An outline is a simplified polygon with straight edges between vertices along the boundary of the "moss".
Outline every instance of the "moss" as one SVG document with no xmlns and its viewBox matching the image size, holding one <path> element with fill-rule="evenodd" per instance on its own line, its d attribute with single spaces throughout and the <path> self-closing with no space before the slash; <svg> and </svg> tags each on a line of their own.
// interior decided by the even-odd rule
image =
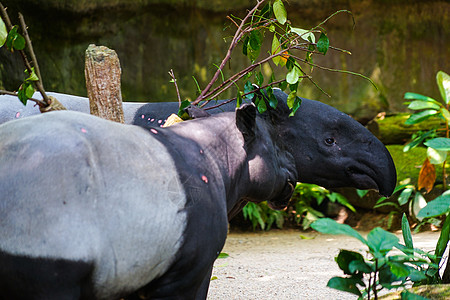
<svg viewBox="0 0 450 300">
<path fill-rule="evenodd" d="M 423 162 L 426 157 L 426 148 L 422 147 L 418 147 L 414 148 L 407 152 L 403 152 L 403 145 L 388 145 L 387 148 L 390 152 L 396 166 L 397 174 L 397 181 L 401 182 L 409 178 L 411 184 L 417 184 L 418 180 L 419 172 Z M 442 182 L 442 165 L 436 165 L 437 182 Z"/>
</svg>

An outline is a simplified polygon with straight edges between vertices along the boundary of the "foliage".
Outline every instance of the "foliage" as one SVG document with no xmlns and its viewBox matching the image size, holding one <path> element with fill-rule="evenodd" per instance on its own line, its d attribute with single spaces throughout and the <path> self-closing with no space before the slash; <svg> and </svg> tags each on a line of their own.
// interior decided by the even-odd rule
<svg viewBox="0 0 450 300">
<path fill-rule="evenodd" d="M 231 22 L 231 26 L 235 26 L 236 30 L 232 38 L 227 52 L 220 65 L 214 65 L 217 69 L 210 82 L 202 89 L 194 77 L 198 90 L 198 97 L 190 104 L 203 106 L 208 102 L 217 98 L 226 90 L 232 87 L 237 89 L 236 97 L 229 99 L 226 103 L 236 100 L 238 107 L 244 99 L 250 100 L 254 98 L 257 109 L 262 113 L 271 107 L 276 108 L 277 100 L 273 93 L 273 87 L 277 86 L 283 90 L 288 89 L 289 96 L 287 102 L 288 106 L 291 110 L 291 116 L 297 111 L 301 103 L 301 98 L 297 96 L 299 85 L 304 78 L 308 79 L 318 88 L 326 94 L 313 80 L 311 75 L 315 67 L 331 71 L 351 74 L 363 77 L 370 81 L 370 79 L 360 74 L 348 71 L 331 69 L 315 64 L 313 59 L 314 55 L 326 55 L 330 49 L 348 54 L 351 52 L 331 46 L 327 33 L 323 26 L 328 20 L 340 13 L 352 14 L 348 11 L 344 10 L 337 11 L 313 28 L 305 29 L 295 27 L 288 17 L 287 11 L 282 0 L 269 1 L 257 0 L 255 6 L 242 18 L 232 15 L 227 17 Z M 239 44 L 242 48 L 242 54 L 249 58 L 249 64 L 240 71 L 230 76 L 224 73 L 224 68 L 231 58 L 233 52 Z M 268 78 L 263 78 L 262 65 L 271 67 L 284 68 L 285 74 L 284 78 L 277 80 L 273 74 Z M 263 45 L 266 40 L 271 51 L 262 56 Z M 177 99 L 182 103 L 180 94 Z M 172 72 L 172 81 L 176 82 L 173 76 Z M 180 111 L 180 117 L 184 113 Z M 205 108 L 210 109 L 217 106 Z"/>
<path fill-rule="evenodd" d="M 4 46 L 11 52 L 17 51 L 20 53 L 25 66 L 25 78 L 18 90 L 18 93 L 5 91 L 0 91 L 0 94 L 9 94 L 18 96 L 19 100 L 25 105 L 28 99 L 35 102 L 46 111 L 55 110 L 58 104 L 61 110 L 63 107 L 59 102 L 55 101 L 51 107 L 52 101 L 46 94 L 42 83 L 38 63 L 33 50 L 30 38 L 29 38 L 26 25 L 23 16 L 19 12 L 20 27 L 22 34 L 19 31 L 19 25 L 12 25 L 10 18 L 4 6 L 0 2 L 0 11 L 1 15 L 0 22 L 0 47 Z M 43 100 L 32 99 L 32 97 L 37 89 L 41 93 Z M 32 64 L 28 59 L 25 51 L 26 47 L 32 58 Z"/>
<path fill-rule="evenodd" d="M 424 161 L 420 170 L 417 188 L 411 185 L 402 185 L 396 188 L 396 192 L 401 190 L 398 200 L 400 206 L 409 202 L 411 216 L 416 217 L 420 221 L 424 218 L 417 214 L 427 204 L 420 190 L 425 190 L 425 193 L 429 193 L 435 185 L 436 179 L 436 169 L 435 165 L 442 164 L 442 175 L 444 192 L 447 186 L 446 181 L 446 163 L 448 151 L 450 150 L 450 132 L 449 128 L 450 120 L 449 104 L 450 100 L 450 76 L 440 70 L 436 77 L 439 90 L 442 98 L 442 103 L 430 97 L 415 93 L 407 92 L 404 98 L 411 101 L 406 102 L 409 109 L 416 111 L 406 120 L 405 124 L 410 125 L 416 124 L 424 121 L 430 118 L 435 118 L 444 122 L 441 128 L 437 127 L 423 132 L 419 132 L 413 135 L 412 140 L 404 148 L 404 152 L 423 144 L 427 147 L 427 156 Z M 443 134 L 446 137 L 439 137 Z"/>
<path fill-rule="evenodd" d="M 312 184 L 298 183 L 296 186 L 291 202 L 293 209 L 290 213 L 292 214 L 296 223 L 301 224 L 303 229 L 308 229 L 311 223 L 325 216 L 321 212 L 313 208 L 321 205 L 325 199 L 334 203 L 338 203 L 346 207 L 355 213 L 355 209 L 344 196 L 338 193 L 330 191 L 317 185 Z"/>
<path fill-rule="evenodd" d="M 258 204 L 250 202 L 244 207 L 242 211 L 245 219 L 249 219 L 252 223 L 253 229 L 254 231 L 258 225 L 259 225 L 262 230 L 270 230 L 274 222 L 278 228 L 282 228 L 284 223 L 284 219 L 286 214 L 284 211 L 279 211 L 270 209 L 265 201 Z"/>
<path fill-rule="evenodd" d="M 344 273 L 346 277 L 332 277 L 326 286 L 357 295 L 359 300 L 366 297 L 370 299 L 373 295 L 376 300 L 381 289 L 404 289 L 409 284 L 418 285 L 425 284 L 440 283 L 439 270 L 439 263 L 446 244 L 445 239 L 436 247 L 435 255 L 430 253 L 414 248 L 412 236 L 407 218 L 403 214 L 402 223 L 402 229 L 404 244 L 399 243 L 397 236 L 378 227 L 374 229 L 364 238 L 355 230 L 347 225 L 338 223 L 330 219 L 319 219 L 310 226 L 314 229 L 325 234 L 344 234 L 355 238 L 362 242 L 368 249 L 369 258 L 365 258 L 361 253 L 342 249 L 335 259 L 339 267 Z M 402 299 L 425 299 L 418 296 L 404 290 L 402 294 Z M 388 255 L 395 247 L 403 254 Z M 448 227 L 447 229 L 447 241 L 448 239 Z"/>
<path fill-rule="evenodd" d="M 328 201 L 340 204 L 355 212 L 355 209 L 344 196 L 338 193 L 330 191 L 322 187 L 313 184 L 297 183 L 295 190 L 290 202 L 289 208 L 284 211 L 276 211 L 269 208 L 266 202 L 257 204 L 250 202 L 243 208 L 243 214 L 245 219 L 249 219 L 252 223 L 254 231 L 258 226 L 262 230 L 270 230 L 274 224 L 281 229 L 286 219 L 293 220 L 297 224 L 301 224 L 303 229 L 308 229 L 311 223 L 320 218 L 325 217 L 323 213 L 314 208 L 320 206 L 324 201 Z"/>
</svg>

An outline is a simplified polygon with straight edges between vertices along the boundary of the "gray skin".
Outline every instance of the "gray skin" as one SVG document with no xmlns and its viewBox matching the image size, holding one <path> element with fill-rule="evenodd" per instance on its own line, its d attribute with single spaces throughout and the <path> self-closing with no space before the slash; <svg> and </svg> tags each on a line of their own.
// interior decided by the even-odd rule
<svg viewBox="0 0 450 300">
<path fill-rule="evenodd" d="M 128 299 L 206 299 L 213 262 L 223 247 L 226 238 L 228 215 L 237 210 L 247 201 L 267 201 L 273 208 L 280 209 L 286 206 L 293 191 L 293 183 L 309 176 L 309 181 L 329 187 L 347 186 L 376 189 L 383 195 L 391 195 L 396 182 L 395 168 L 387 149 L 359 123 L 327 106 L 319 103 L 317 114 L 329 113 L 336 116 L 328 118 L 322 135 L 310 137 L 294 118 L 288 118 L 289 110 L 281 100 L 277 108 L 260 116 L 252 104 L 247 104 L 233 113 L 224 113 L 177 124 L 167 128 L 122 125 L 77 112 L 66 111 L 49 113 L 6 123 L 0 126 L 0 259 L 0 299 L 113 299 L 128 295 Z M 306 170 L 304 166 L 313 166 L 315 170 Z"/>
</svg>

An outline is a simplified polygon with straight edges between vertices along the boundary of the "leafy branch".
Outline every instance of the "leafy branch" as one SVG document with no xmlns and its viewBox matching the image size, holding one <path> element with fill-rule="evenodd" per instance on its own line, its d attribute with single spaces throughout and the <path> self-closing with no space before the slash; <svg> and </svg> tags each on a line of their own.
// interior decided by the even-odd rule
<svg viewBox="0 0 450 300">
<path fill-rule="evenodd" d="M 23 15 L 20 12 L 18 15 L 20 23 L 20 28 L 23 34 L 18 33 L 19 27 L 18 25 L 12 25 L 12 23 L 5 7 L 0 2 L 0 10 L 1 14 L 0 25 L 0 47 L 4 46 L 12 52 L 18 51 L 22 59 L 25 66 L 25 71 L 26 77 L 17 92 L 18 93 L 0 90 L 0 94 L 5 94 L 17 96 L 25 106 L 27 100 L 34 101 L 40 108 L 41 112 L 65 109 L 54 97 L 48 96 L 45 92 L 39 67 L 36 56 L 34 52 Z M 32 97 L 37 89 L 39 91 L 43 99 L 39 100 Z M 31 63 L 29 60 L 25 51 L 26 47 L 31 57 Z"/>
<path fill-rule="evenodd" d="M 337 11 L 309 30 L 294 27 L 287 17 L 287 13 L 282 0 L 276 0 L 272 3 L 267 3 L 260 9 L 265 0 L 258 0 L 255 5 L 242 19 L 232 15 L 227 17 L 236 28 L 228 49 L 225 56 L 214 74 L 210 82 L 202 90 L 194 77 L 198 90 L 198 97 L 189 104 L 203 106 L 210 101 L 218 98 L 221 94 L 232 86 L 236 86 L 238 90 L 236 97 L 212 107 L 216 107 L 235 100 L 239 106 L 243 98 L 250 99 L 259 90 L 264 90 L 265 93 L 257 93 L 256 105 L 260 112 L 264 112 L 268 105 L 276 107 L 277 103 L 272 88 L 277 86 L 284 90 L 289 87 L 288 105 L 292 116 L 300 106 L 301 100 L 297 95 L 299 83 L 305 78 L 312 82 L 320 91 L 329 96 L 313 79 L 311 75 L 315 67 L 327 71 L 344 73 L 359 76 L 370 81 L 375 86 L 369 78 L 361 74 L 354 72 L 329 68 L 314 63 L 313 55 L 326 55 L 329 49 L 349 54 L 349 51 L 331 46 L 326 33 L 322 26 L 337 14 L 344 13 L 351 15 L 354 26 L 355 22 L 351 12 L 346 10 Z M 238 72 L 226 78 L 223 71 L 225 66 L 230 60 L 238 44 L 242 44 L 242 53 L 249 58 L 250 64 Z M 286 77 L 276 80 L 273 71 L 271 76 L 266 83 L 261 70 L 261 66 L 271 61 L 276 67 L 286 67 Z M 260 59 L 260 54 L 264 40 L 267 35 L 272 36 L 271 50 Z M 240 90 L 238 82 L 244 80 L 244 91 Z M 253 76 L 256 89 L 250 80 Z M 267 95 L 266 100 L 261 99 L 263 94 Z M 320 34 L 319 38 L 316 42 L 316 34 Z M 306 57 L 301 57 L 298 53 L 302 53 Z M 221 82 L 217 83 L 220 78 Z"/>
</svg>

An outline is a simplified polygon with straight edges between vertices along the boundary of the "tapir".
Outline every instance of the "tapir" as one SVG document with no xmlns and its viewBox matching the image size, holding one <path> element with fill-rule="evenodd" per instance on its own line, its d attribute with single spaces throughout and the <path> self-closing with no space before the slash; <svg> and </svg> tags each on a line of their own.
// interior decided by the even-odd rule
<svg viewBox="0 0 450 300">
<path fill-rule="evenodd" d="M 287 205 L 296 181 L 316 183 L 329 188 L 347 186 L 363 189 L 376 189 L 383 195 L 391 195 L 396 183 L 395 166 L 389 153 L 382 143 L 356 121 L 331 107 L 314 101 L 299 110 L 311 119 L 320 116 L 321 123 L 299 122 L 300 118 L 288 117 L 290 112 L 285 102 L 279 101 L 278 107 L 260 115 L 253 104 L 245 104 L 234 112 L 225 112 L 177 124 L 170 127 L 123 125 L 78 112 L 58 111 L 4 123 L 0 129 L 0 299 L 118 299 L 122 297 L 152 299 L 206 299 L 213 263 L 226 240 L 228 215 L 247 201 L 267 201 L 272 208 L 281 209 Z"/>
</svg>

